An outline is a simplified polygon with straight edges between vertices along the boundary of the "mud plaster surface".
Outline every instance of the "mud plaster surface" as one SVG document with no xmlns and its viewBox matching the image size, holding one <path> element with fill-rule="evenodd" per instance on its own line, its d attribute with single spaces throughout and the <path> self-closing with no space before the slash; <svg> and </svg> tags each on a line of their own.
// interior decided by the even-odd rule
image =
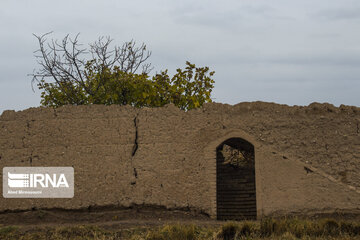
<svg viewBox="0 0 360 240">
<path fill-rule="evenodd" d="M 264 214 L 279 212 L 346 209 L 344 210 L 359 209 L 360 197 L 360 108 L 349 106 L 335 107 L 331 105 L 314 103 L 306 107 L 280 105 L 271 103 L 255 102 L 251 103 L 240 103 L 233 106 L 215 103 L 205 104 L 203 108 L 184 112 L 171 105 L 161 108 L 149 108 L 137 109 L 127 106 L 65 106 L 57 109 L 47 108 L 33 108 L 19 112 L 5 111 L 0 117 L 0 166 L 73 166 L 75 170 L 75 197 L 71 199 L 0 199 L 0 210 L 29 209 L 33 207 L 74 209 L 96 205 L 129 206 L 133 204 L 148 204 L 176 208 L 188 207 L 198 209 L 211 215 L 214 211 L 214 163 L 208 150 L 209 145 L 226 136 L 245 138 L 255 146 L 255 161 L 257 165 L 257 192 L 259 213 Z"/>
</svg>

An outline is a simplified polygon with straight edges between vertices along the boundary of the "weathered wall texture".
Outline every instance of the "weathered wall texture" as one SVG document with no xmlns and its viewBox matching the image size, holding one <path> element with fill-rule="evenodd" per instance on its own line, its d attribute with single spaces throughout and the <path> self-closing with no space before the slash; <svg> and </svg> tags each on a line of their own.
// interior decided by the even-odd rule
<svg viewBox="0 0 360 240">
<path fill-rule="evenodd" d="M 200 210 L 212 216 L 216 216 L 216 147 L 228 138 L 237 137 L 245 139 L 255 146 L 256 189 L 258 216 L 273 214 L 287 214 L 295 212 L 307 213 L 321 211 L 355 211 L 360 209 L 360 108 L 344 106 L 337 108 L 331 105 L 314 103 L 307 107 L 292 107 L 270 103 L 256 102 L 252 103 L 241 103 L 233 106 L 213 103 L 204 105 L 203 108 L 184 112 L 171 105 L 161 108 L 137 109 L 127 106 L 66 106 L 54 110 L 50 108 L 34 108 L 19 112 L 5 111 L 0 117 L 0 167 L 13 166 L 73 166 L 75 170 L 75 195 L 73 199 L 0 199 L 0 211 L 36 208 L 61 208 L 72 209 L 104 205 L 127 206 L 134 204 L 162 205 L 171 208 L 189 207 Z"/>
</svg>

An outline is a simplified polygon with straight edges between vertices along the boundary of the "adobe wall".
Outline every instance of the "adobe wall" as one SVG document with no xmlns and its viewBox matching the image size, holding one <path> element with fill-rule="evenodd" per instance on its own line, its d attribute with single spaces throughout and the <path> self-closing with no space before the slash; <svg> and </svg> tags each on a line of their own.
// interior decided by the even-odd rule
<svg viewBox="0 0 360 240">
<path fill-rule="evenodd" d="M 202 211 L 214 217 L 216 213 L 216 147 L 228 138 L 239 137 L 251 142 L 255 147 L 256 186 L 258 216 L 278 214 L 343 211 L 360 211 L 360 108 L 345 106 L 338 108 L 328 104 L 312 104 L 307 107 L 292 107 L 270 103 L 255 102 L 253 103 L 241 103 L 233 106 L 215 103 L 205 104 L 203 108 L 184 112 L 172 105 L 161 108 L 149 108 L 137 109 L 127 106 L 65 106 L 55 110 L 50 108 L 32 108 L 21 112 L 5 111 L 0 117 L 0 167 L 13 166 L 73 166 L 75 171 L 75 196 L 71 199 L 0 199 L 0 211 L 39 208 L 60 208 L 71 209 L 110 205 L 121 206 L 129 206 L 133 204 L 161 205 L 170 208 L 179 208 L 188 207 Z"/>
</svg>

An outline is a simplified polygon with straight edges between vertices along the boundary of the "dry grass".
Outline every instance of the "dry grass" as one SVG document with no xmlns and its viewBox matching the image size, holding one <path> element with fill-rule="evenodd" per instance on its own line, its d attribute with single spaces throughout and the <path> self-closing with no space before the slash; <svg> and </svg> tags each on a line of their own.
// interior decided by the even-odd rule
<svg viewBox="0 0 360 240">
<path fill-rule="evenodd" d="M 333 219 L 307 220 L 294 218 L 286 218 L 282 219 L 267 219 L 257 222 L 253 221 L 231 222 L 227 222 L 219 227 L 209 227 L 190 225 L 173 224 L 150 228 L 136 228 L 124 230 L 113 231 L 105 230 L 101 228 L 92 226 L 82 226 L 34 229 L 30 231 L 24 231 L 20 228 L 9 226 L 0 228 L 0 239 L 21 239 L 25 240 L 50 239 L 88 239 L 103 240 L 107 239 L 158 240 L 193 240 L 209 239 L 216 240 L 251 239 L 286 239 L 290 240 L 295 239 L 360 239 L 360 223 L 348 221 L 337 221 Z"/>
</svg>

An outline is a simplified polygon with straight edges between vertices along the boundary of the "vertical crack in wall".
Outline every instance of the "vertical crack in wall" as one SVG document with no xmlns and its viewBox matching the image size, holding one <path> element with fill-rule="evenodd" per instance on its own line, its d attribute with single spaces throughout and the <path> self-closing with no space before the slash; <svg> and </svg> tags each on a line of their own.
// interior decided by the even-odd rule
<svg viewBox="0 0 360 240">
<path fill-rule="evenodd" d="M 135 134 L 134 145 L 132 151 L 132 157 L 134 157 L 138 149 L 138 115 L 135 115 L 133 122 L 134 120 Z M 133 160 L 131 163 L 133 170 L 133 175 L 135 179 L 139 178 L 138 177 L 138 174 L 136 169 L 133 165 Z M 136 184 L 136 180 L 133 181 L 132 180 L 131 185 L 135 185 Z"/>
<path fill-rule="evenodd" d="M 359 122 L 357 122 L 357 134 L 359 134 L 360 132 Z"/>
<path fill-rule="evenodd" d="M 138 121 L 137 117 L 139 116 L 135 116 L 134 120 L 135 132 L 135 137 L 134 144 L 132 152 L 132 156 L 134 156 L 135 155 L 138 148 Z"/>
</svg>

